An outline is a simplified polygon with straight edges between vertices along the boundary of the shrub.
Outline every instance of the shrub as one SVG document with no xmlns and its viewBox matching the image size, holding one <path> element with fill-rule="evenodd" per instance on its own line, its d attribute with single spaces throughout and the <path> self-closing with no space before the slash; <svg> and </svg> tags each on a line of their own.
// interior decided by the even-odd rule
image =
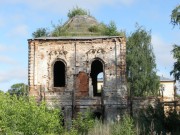
<svg viewBox="0 0 180 135">
<path fill-rule="evenodd" d="M 87 29 L 91 32 L 97 32 L 95 33 L 100 32 L 99 27 L 97 25 L 93 25 L 95 26 L 91 26 L 91 27 Z"/>
<path fill-rule="evenodd" d="M 170 110 L 167 112 L 165 117 L 164 109 L 161 103 L 158 103 L 154 108 L 151 106 L 150 106 L 146 109 L 141 111 L 136 120 L 139 126 L 141 134 L 145 134 L 149 133 L 150 134 L 154 132 L 154 133 L 161 134 L 165 134 L 170 132 L 174 134 L 179 134 L 180 132 L 180 115 L 175 111 L 177 110 Z"/>
<path fill-rule="evenodd" d="M 160 134 L 163 130 L 163 133 L 165 129 L 164 128 L 164 122 L 163 122 L 165 117 L 163 109 L 164 108 L 160 105 L 162 104 L 156 104 L 158 105 L 154 108 L 151 106 L 150 105 L 147 109 L 141 110 L 140 114 L 138 116 L 137 121 L 139 124 L 138 123 L 141 133 L 143 134 L 147 133 L 152 132 L 153 129 L 155 132 Z"/>
<path fill-rule="evenodd" d="M 165 119 L 165 127 L 169 133 L 170 132 L 171 132 L 175 134 L 176 132 L 180 133 L 180 114 L 177 114 L 179 113 L 175 110 L 168 110 L 170 111 L 166 114 L 168 115 Z"/>
<path fill-rule="evenodd" d="M 126 114 L 126 115 L 123 116 L 122 121 L 118 123 L 113 125 L 112 130 L 112 135 L 135 135 L 136 134 L 134 126 L 133 120 L 130 116 Z"/>
<path fill-rule="evenodd" d="M 22 134 L 29 135 L 36 134 L 41 135 L 48 134 L 52 133 L 57 134 L 61 133 L 63 130 L 61 122 L 62 117 L 61 119 L 60 110 L 56 109 L 51 110 L 47 109 L 46 104 L 43 102 L 39 104 L 37 104 L 35 100 L 30 98 L 29 101 L 27 98 L 19 97 L 18 99 L 16 95 L 12 96 L 8 94 L 6 94 L 0 93 L 0 134 L 9 134 L 7 135 Z"/>
<path fill-rule="evenodd" d="M 39 28 L 34 32 L 32 34 L 33 38 L 43 37 L 47 37 L 49 34 L 48 29 L 46 28 Z"/>
<path fill-rule="evenodd" d="M 77 7 L 73 8 L 71 11 L 70 9 L 67 16 L 70 18 L 71 18 L 77 15 L 89 15 L 91 14 L 87 11 L 81 8 Z"/>
<path fill-rule="evenodd" d="M 94 126 L 94 118 L 93 120 L 92 115 L 90 111 L 89 110 L 84 113 L 84 114 L 81 112 L 78 113 L 77 116 L 73 121 L 72 129 L 75 130 L 73 129 L 77 129 L 78 133 L 81 134 L 87 134 L 90 129 Z"/>
</svg>

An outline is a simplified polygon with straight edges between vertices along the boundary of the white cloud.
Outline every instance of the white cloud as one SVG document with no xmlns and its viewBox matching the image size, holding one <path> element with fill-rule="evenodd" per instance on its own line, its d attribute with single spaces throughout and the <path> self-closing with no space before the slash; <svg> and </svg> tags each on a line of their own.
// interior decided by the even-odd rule
<svg viewBox="0 0 180 135">
<path fill-rule="evenodd" d="M 23 25 L 19 25 L 15 27 L 10 31 L 8 32 L 8 36 L 13 37 L 23 37 L 28 35 L 28 27 L 26 25 L 22 24 Z"/>
<path fill-rule="evenodd" d="M 136 1 L 134 0 L 121 0 L 121 4 L 122 3 L 126 5 L 130 5 L 134 3 Z"/>
<path fill-rule="evenodd" d="M 167 42 L 159 36 L 157 35 L 152 35 L 152 42 L 154 51 L 156 58 L 156 62 L 158 70 L 158 74 L 166 76 L 168 76 L 169 78 L 170 72 L 172 69 L 174 61 L 173 57 L 171 53 L 172 48 L 172 44 Z"/>
<path fill-rule="evenodd" d="M 13 65 L 18 64 L 18 62 L 11 58 L 6 56 L 1 56 L 0 54 L 0 63 L 3 64 L 9 64 Z"/>
<path fill-rule="evenodd" d="M 37 10 L 54 11 L 59 13 L 63 13 L 68 12 L 66 11 L 73 8 L 71 7 L 78 6 L 87 9 L 92 10 L 105 5 L 122 6 L 126 5 L 130 5 L 134 3 L 136 1 L 134 0 L 68 0 L 64 1 L 56 0 L 31 0 L 27 1 L 21 0 L 7 0 L 3 2 L 1 1 L 0 0 L 0 4 L 25 4 L 32 8 L 36 9 Z"/>
<path fill-rule="evenodd" d="M 0 72 L 0 83 L 4 83 L 13 81 L 13 80 L 17 81 L 15 80 L 27 80 L 27 69 L 18 67 L 16 67 L 9 70 L 3 71 Z"/>
<path fill-rule="evenodd" d="M 171 52 L 172 48 L 173 50 L 172 44 L 169 43 L 163 40 L 160 36 L 154 35 L 152 35 L 152 42 L 154 50 L 158 64 L 167 65 L 168 65 L 168 64 L 173 62 L 173 58 Z"/>
<path fill-rule="evenodd" d="M 31 6 L 36 8 L 37 9 L 44 9 L 54 11 L 58 12 L 56 11 L 58 11 L 62 12 L 68 10 L 66 9 L 71 9 L 72 7 L 77 6 L 82 7 L 88 9 L 92 9 L 106 5 L 116 5 L 114 6 L 128 5 L 132 4 L 135 0 L 75 0 L 77 1 L 73 0 L 60 1 L 58 0 L 46 0 L 46 2 L 43 1 L 45 0 L 38 0 L 40 1 L 32 0 L 27 3 L 31 5 Z"/>
<path fill-rule="evenodd" d="M 16 47 L 19 46 L 15 44 L 11 45 L 0 43 L 0 52 L 5 53 L 9 52 L 10 53 L 14 52 L 13 53 L 20 51 L 18 50 L 20 49 Z"/>
<path fill-rule="evenodd" d="M 7 48 L 7 47 L 1 44 L 0 45 L 0 52 L 2 52 L 8 49 Z"/>
<path fill-rule="evenodd" d="M 135 0 L 75 0 L 77 1 L 73 0 L 68 0 L 64 1 L 56 0 L 37 0 L 39 1 L 35 0 L 26 1 L 22 0 L 8 0 L 4 1 L 0 1 L 1 4 L 14 4 L 21 3 L 34 4 L 34 7 L 36 4 L 39 8 L 41 4 L 42 8 L 43 7 L 46 5 L 50 4 L 50 5 L 54 4 L 52 5 L 60 4 L 58 5 L 60 9 L 61 8 L 63 8 L 60 6 L 68 4 L 69 5 L 75 4 L 79 4 L 81 5 L 82 3 L 88 5 L 94 3 L 92 4 L 96 3 L 96 5 L 111 4 L 116 3 L 127 4 L 125 5 L 130 4 L 131 4 L 135 2 Z"/>
</svg>

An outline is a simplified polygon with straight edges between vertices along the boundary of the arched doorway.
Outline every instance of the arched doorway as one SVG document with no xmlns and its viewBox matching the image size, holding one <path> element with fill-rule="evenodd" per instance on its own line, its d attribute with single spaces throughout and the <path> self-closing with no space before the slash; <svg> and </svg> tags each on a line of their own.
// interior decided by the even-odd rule
<svg viewBox="0 0 180 135">
<path fill-rule="evenodd" d="M 61 61 L 56 61 L 54 65 L 53 73 L 54 87 L 65 87 L 65 82 L 66 84 L 65 77 L 65 64 Z"/>
<path fill-rule="evenodd" d="M 93 61 L 91 65 L 91 74 L 90 75 L 92 79 L 93 91 L 93 95 L 96 96 L 101 96 L 101 93 L 102 89 L 100 90 L 98 90 L 98 87 L 99 83 L 98 85 L 99 81 L 98 80 L 100 76 L 103 77 L 103 65 L 101 61 L 97 59 Z M 104 80 L 105 79 L 101 78 L 102 82 L 101 82 L 103 85 Z"/>
</svg>

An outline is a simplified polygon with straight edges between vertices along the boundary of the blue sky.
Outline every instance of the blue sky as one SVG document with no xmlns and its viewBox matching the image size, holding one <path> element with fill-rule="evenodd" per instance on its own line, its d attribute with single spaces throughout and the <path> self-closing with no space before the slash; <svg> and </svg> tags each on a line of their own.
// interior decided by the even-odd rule
<svg viewBox="0 0 180 135">
<path fill-rule="evenodd" d="M 44 27 L 52 29 L 51 21 L 56 25 L 61 19 L 64 23 L 67 19 L 67 14 L 69 10 L 76 6 L 89 10 L 94 17 L 100 22 L 103 22 L 107 24 L 111 21 L 113 21 L 116 23 L 118 30 L 124 30 L 128 33 L 134 32 L 136 23 L 143 26 L 148 30 L 152 30 L 152 43 L 154 51 L 156 57 L 157 71 L 158 75 L 162 75 L 165 77 L 172 78 L 169 73 L 172 69 L 173 65 L 173 60 L 171 52 L 173 43 L 180 44 L 180 29 L 177 27 L 173 28 L 173 27 L 170 23 L 170 16 L 172 9 L 176 7 L 180 2 L 179 0 L 64 0 L 66 1 L 60 0 L 0 0 L 0 90 L 7 91 L 12 84 L 21 82 L 28 83 L 28 46 L 27 39 L 32 38 L 32 34 L 37 28 Z"/>
</svg>

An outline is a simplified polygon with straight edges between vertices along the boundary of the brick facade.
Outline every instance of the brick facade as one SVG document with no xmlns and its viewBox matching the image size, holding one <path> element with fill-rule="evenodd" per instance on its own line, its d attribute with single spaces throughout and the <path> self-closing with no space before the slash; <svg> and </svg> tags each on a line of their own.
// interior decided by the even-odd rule
<svg viewBox="0 0 180 135">
<path fill-rule="evenodd" d="M 28 78 L 30 89 L 30 95 L 36 96 L 37 100 L 44 100 L 50 105 L 56 105 L 62 108 L 66 120 L 71 120 L 74 115 L 79 111 L 83 111 L 89 107 L 94 114 L 100 114 L 103 119 L 110 121 L 115 120 L 117 115 L 122 112 L 127 108 L 127 94 L 125 73 L 126 61 L 125 57 L 126 51 L 126 42 L 124 37 L 114 36 L 116 37 L 53 37 L 30 39 L 28 40 L 29 48 L 29 69 Z M 101 93 L 97 93 L 97 75 L 100 71 L 103 73 L 103 89 Z"/>
</svg>

